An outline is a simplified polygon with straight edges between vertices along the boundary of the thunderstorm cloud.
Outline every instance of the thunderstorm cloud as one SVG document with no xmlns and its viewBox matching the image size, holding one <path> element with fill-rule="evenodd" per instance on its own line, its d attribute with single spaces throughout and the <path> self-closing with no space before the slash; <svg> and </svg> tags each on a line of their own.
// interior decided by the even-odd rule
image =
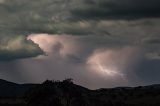
<svg viewBox="0 0 160 106">
<path fill-rule="evenodd" d="M 73 78 L 77 84 L 80 84 L 90 88 L 110 87 L 119 86 L 131 86 L 151 84 L 156 83 L 160 83 L 160 66 L 160 29 L 159 31 L 160 23 L 160 1 L 156 0 L 78 0 L 0 0 L 0 74 L 0 78 L 22 83 L 27 82 L 41 82 L 47 79 L 54 79 L 62 80 L 69 77 Z"/>
</svg>

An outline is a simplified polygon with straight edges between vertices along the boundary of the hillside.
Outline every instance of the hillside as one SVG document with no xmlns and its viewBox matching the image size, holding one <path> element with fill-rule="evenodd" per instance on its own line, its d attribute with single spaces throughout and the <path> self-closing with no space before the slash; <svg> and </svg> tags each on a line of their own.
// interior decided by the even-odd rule
<svg viewBox="0 0 160 106">
<path fill-rule="evenodd" d="M 28 90 L 32 87 L 36 85 L 32 84 L 18 84 L 11 82 L 0 79 L 0 97 L 8 97 L 17 96 L 21 96 Z"/>
<path fill-rule="evenodd" d="M 16 106 L 67 106 L 159 106 L 160 104 L 160 85 L 141 86 L 137 87 L 125 87 L 109 88 L 94 90 L 90 90 L 86 88 L 80 86 L 73 83 L 71 79 L 66 79 L 68 80 L 60 81 L 48 81 L 48 80 L 41 84 L 33 85 L 22 85 L 9 82 L 2 80 L 0 82 L 0 97 L 1 95 L 0 101 L 0 105 L 3 106 L 9 106 L 7 105 Z M 11 96 L 7 98 L 6 96 Z M 5 94 L 5 97 L 2 96 Z"/>
</svg>

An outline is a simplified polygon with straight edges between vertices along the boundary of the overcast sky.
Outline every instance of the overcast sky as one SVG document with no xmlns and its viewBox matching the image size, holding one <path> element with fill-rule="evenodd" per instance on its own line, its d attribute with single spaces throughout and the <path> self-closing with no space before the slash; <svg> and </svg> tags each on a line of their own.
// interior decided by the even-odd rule
<svg viewBox="0 0 160 106">
<path fill-rule="evenodd" d="M 75 83 L 92 89 L 105 87 L 130 86 L 146 85 L 151 84 L 160 83 L 160 4 L 160 0 L 79 0 L 0 0 L 0 74 L 0 78 L 19 83 L 40 83 L 48 79 L 62 80 L 66 78 L 73 78 Z"/>
</svg>

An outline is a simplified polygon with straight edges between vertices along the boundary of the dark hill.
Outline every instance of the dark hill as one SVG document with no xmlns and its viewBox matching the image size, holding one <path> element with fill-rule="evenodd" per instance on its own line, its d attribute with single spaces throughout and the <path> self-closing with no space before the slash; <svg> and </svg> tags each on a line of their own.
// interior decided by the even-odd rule
<svg viewBox="0 0 160 106">
<path fill-rule="evenodd" d="M 34 85 L 30 84 L 18 84 L 1 80 L 0 81 L 0 97 L 1 95 L 0 102 L 0 106 L 9 106 L 7 105 L 14 106 L 160 106 L 160 85 L 141 86 L 137 87 L 122 87 L 103 89 L 94 90 L 90 90 L 84 87 L 82 87 L 73 83 L 71 79 L 66 79 L 68 80 L 60 81 L 48 81 L 48 80 L 41 84 Z M 12 98 L 6 99 L 6 96 L 12 96 Z M 4 99 L 3 95 L 5 95 Z M 19 97 L 16 96 L 21 96 Z"/>
<path fill-rule="evenodd" d="M 32 106 L 53 106 L 51 105 L 58 106 L 160 106 L 160 85 L 141 86 L 137 87 L 121 87 L 109 89 L 105 89 L 91 90 L 88 89 L 77 85 L 72 83 L 70 80 L 65 80 L 61 82 L 49 81 L 47 81 L 40 85 L 34 88 L 28 92 L 26 98 L 27 98 L 27 102 Z"/>
<path fill-rule="evenodd" d="M 24 95 L 24 93 L 32 87 L 36 85 L 32 84 L 18 84 L 11 82 L 0 79 L 0 97 L 9 97 L 16 96 L 20 96 Z"/>
</svg>

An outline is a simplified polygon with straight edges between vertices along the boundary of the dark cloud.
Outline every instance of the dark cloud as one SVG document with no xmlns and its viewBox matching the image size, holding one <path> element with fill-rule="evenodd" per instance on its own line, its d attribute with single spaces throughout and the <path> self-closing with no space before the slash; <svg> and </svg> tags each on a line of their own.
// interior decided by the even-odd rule
<svg viewBox="0 0 160 106">
<path fill-rule="evenodd" d="M 105 18 L 112 19 L 133 19 L 146 18 L 159 17 L 160 15 L 160 1 L 156 0 L 140 0 L 142 1 L 136 0 L 84 0 L 85 5 L 81 6 L 80 5 L 77 9 L 73 9 L 72 12 L 73 15 L 79 17 L 79 18 L 83 18 L 88 19 L 86 18 L 97 19 Z"/>
<path fill-rule="evenodd" d="M 151 38 L 145 39 L 142 41 L 147 44 L 160 44 L 160 38 L 156 37 L 158 38 L 153 38 L 155 37 Z"/>
<path fill-rule="evenodd" d="M 109 26 L 102 26 L 103 24 L 101 21 L 102 19 L 105 20 L 107 19 L 102 17 L 111 17 L 111 19 L 117 18 L 121 17 L 123 20 L 123 17 L 131 17 L 135 18 L 140 15 L 145 18 L 145 13 L 147 18 L 148 17 L 153 16 L 156 14 L 152 11 L 158 11 L 160 2 L 155 0 L 151 1 L 147 0 L 148 1 L 141 1 L 135 0 L 137 1 L 129 0 L 120 0 L 122 1 L 116 0 L 111 1 L 109 0 L 89 0 L 82 2 L 84 1 L 72 0 L 58 0 L 60 1 L 54 0 L 45 0 L 47 1 L 39 0 L 40 1 L 34 0 L 11 0 L 13 1 L 7 0 L 3 0 L 5 1 L 1 3 L 0 8 L 0 13 L 4 15 L 0 15 L 0 36 L 5 35 L 9 36 L 18 35 L 28 35 L 32 33 L 39 33 L 58 34 L 62 34 L 67 33 L 65 34 L 80 35 L 88 35 L 92 34 L 105 35 L 111 35 Z M 85 19 L 88 17 L 92 20 L 91 21 L 85 20 L 82 19 L 77 21 L 76 17 L 87 17 L 83 19 Z M 148 22 L 144 23 L 142 24 L 153 24 L 153 22 Z M 98 17 L 100 21 L 94 20 L 93 19 Z M 147 15 L 148 13 L 150 15 L 148 16 Z M 118 22 L 117 25 L 119 24 Z M 95 26 L 94 28 L 92 27 Z"/>
<path fill-rule="evenodd" d="M 158 83 L 160 82 L 160 78 L 159 76 L 160 74 L 159 69 L 160 71 L 159 65 L 160 67 L 160 59 L 144 59 L 139 63 L 137 68 L 135 68 L 135 74 L 140 78 L 141 78 L 142 81 L 143 79 L 144 84 L 152 84 L 155 83 L 153 84 Z"/>
<path fill-rule="evenodd" d="M 23 58 L 35 57 L 39 55 L 43 55 L 44 53 L 37 44 L 33 43 L 31 40 L 27 40 L 25 37 L 21 36 L 17 36 L 17 37 L 10 39 L 5 40 L 4 37 L 2 40 L 1 38 L 0 47 L 0 61 L 6 61 L 18 59 Z"/>
</svg>

